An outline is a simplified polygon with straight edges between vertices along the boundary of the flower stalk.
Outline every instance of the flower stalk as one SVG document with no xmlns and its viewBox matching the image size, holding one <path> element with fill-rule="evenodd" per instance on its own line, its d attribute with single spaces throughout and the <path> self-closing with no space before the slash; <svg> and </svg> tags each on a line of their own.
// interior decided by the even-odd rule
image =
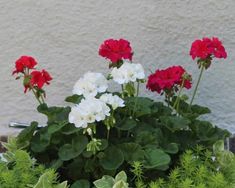
<svg viewBox="0 0 235 188">
<path fill-rule="evenodd" d="M 204 67 L 205 66 L 201 65 L 201 70 L 198 78 L 197 83 L 192 96 L 192 99 L 191 99 L 189 107 L 191 107 L 192 104 L 195 97 L 196 93 L 198 89 L 199 84 L 201 80 L 204 69 Z"/>
<path fill-rule="evenodd" d="M 180 96 L 185 83 L 185 78 L 183 78 L 183 80 L 181 84 L 180 89 L 175 102 L 173 106 L 173 109 L 177 109 L 176 110 L 179 114 L 178 110 L 179 112 L 179 110 Z"/>
</svg>

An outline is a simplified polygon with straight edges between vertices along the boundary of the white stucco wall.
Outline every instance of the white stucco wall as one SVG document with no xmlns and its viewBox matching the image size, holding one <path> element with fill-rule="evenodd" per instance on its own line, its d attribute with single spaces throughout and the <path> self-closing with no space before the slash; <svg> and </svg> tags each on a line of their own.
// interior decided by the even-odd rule
<svg viewBox="0 0 235 188">
<path fill-rule="evenodd" d="M 37 114 L 35 108 L 37 103 L 30 94 L 23 94 L 23 88 L 20 81 L 15 81 L 11 74 L 15 61 L 20 55 L 25 54 L 33 56 L 38 60 L 40 68 L 46 68 L 53 76 L 54 80 L 47 89 L 48 101 L 49 105 L 64 105 L 63 100 L 65 96 L 70 95 L 74 82 L 87 70 L 104 72 L 108 70 L 106 61 L 97 54 L 98 49 L 103 40 L 111 37 L 116 38 L 125 38 L 130 40 L 135 53 L 134 61 L 142 64 L 149 74 L 148 69 L 165 68 L 170 65 L 183 65 L 196 79 L 198 72 L 196 63 L 192 61 L 188 54 L 191 43 L 194 39 L 206 36 L 217 36 L 222 39 L 228 53 L 228 58 L 214 63 L 208 71 L 203 75 L 203 82 L 200 86 L 200 93 L 196 98 L 198 103 L 210 107 L 213 112 L 208 118 L 217 124 L 235 131 L 235 0 L 0 0 L 0 7 L 0 125 L 0 134 L 10 132 L 6 127 L 9 121 L 29 122 L 34 119 L 42 123 L 46 120 L 41 115 Z M 146 94 L 144 89 L 141 94 Z"/>
</svg>

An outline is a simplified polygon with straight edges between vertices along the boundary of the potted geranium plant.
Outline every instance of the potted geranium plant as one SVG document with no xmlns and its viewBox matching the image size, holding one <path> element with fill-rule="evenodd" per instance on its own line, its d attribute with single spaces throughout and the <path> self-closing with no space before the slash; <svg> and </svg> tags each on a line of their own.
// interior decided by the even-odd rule
<svg viewBox="0 0 235 188">
<path fill-rule="evenodd" d="M 179 156 L 187 150 L 200 145 L 211 151 L 214 143 L 229 136 L 229 132 L 213 125 L 207 121 L 201 120 L 199 116 L 210 112 L 209 108 L 192 104 L 201 78 L 202 72 L 210 66 L 213 58 L 226 58 L 227 54 L 222 44 L 218 38 L 205 38 L 193 42 L 190 53 L 193 59 L 197 58 L 197 62 L 201 72 L 190 102 L 182 90 L 192 88 L 192 77 L 182 66 L 173 66 L 163 70 L 157 70 L 146 78 L 142 65 L 132 62 L 133 54 L 132 48 L 129 42 L 123 39 L 116 40 L 112 39 L 107 40 L 100 46 L 99 54 L 109 61 L 110 74 L 105 75 L 94 72 L 85 73 L 74 85 L 73 94 L 64 100 L 72 104 L 65 107 L 49 107 L 46 103 L 44 86 L 53 79 L 46 70 L 36 71 L 37 62 L 33 57 L 23 56 L 16 61 L 13 74 L 17 74 L 17 79 L 22 78 L 25 92 L 32 91 L 39 103 L 37 110 L 48 117 L 47 126 L 37 130 L 38 122 L 32 122 L 31 126 L 22 131 L 17 138 L 17 147 L 26 149 L 41 163 L 49 167 L 57 169 L 61 180 L 67 180 L 74 187 L 83 187 L 100 186 L 100 181 L 92 183 L 106 174 L 117 178 L 107 178 L 112 182 L 110 187 L 137 186 L 135 182 L 149 182 L 160 177 L 165 178 L 178 163 Z M 161 102 L 145 97 L 139 96 L 139 85 L 147 81 L 146 87 L 151 91 L 165 96 L 165 101 Z M 120 90 L 116 92 L 109 92 L 108 84 L 120 84 Z"/>
</svg>

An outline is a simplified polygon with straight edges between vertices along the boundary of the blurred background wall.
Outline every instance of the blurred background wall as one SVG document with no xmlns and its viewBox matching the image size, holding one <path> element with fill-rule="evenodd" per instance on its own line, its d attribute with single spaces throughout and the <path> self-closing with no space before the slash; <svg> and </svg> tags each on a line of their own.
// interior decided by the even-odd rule
<svg viewBox="0 0 235 188">
<path fill-rule="evenodd" d="M 99 45 L 107 38 L 124 38 L 130 41 L 135 54 L 134 62 L 141 63 L 146 69 L 147 74 L 158 68 L 165 68 L 171 65 L 183 65 L 196 81 L 199 72 L 196 64 L 188 55 L 192 40 L 199 38 L 217 36 L 222 40 L 228 53 L 228 58 L 212 64 L 203 76 L 203 80 L 195 102 L 211 107 L 213 113 L 205 118 L 212 120 L 217 125 L 235 131 L 235 4 L 235 0 L 125 0 L 0 0 L 0 7 L 0 126 L 0 134 L 12 132 L 7 126 L 10 121 L 28 122 L 35 120 L 45 124 L 46 119 L 41 115 L 36 113 L 37 102 L 30 93 L 24 94 L 22 85 L 20 81 L 15 81 L 11 74 L 16 59 L 23 54 L 34 56 L 39 62 L 38 67 L 47 69 L 52 75 L 54 79 L 50 86 L 46 87 L 48 105 L 67 105 L 63 101 L 66 96 L 70 95 L 75 81 L 86 71 L 95 71 L 107 73 L 108 65 L 104 59 L 98 56 Z M 159 98 L 156 94 L 149 93 L 143 86 L 141 94 Z"/>
</svg>

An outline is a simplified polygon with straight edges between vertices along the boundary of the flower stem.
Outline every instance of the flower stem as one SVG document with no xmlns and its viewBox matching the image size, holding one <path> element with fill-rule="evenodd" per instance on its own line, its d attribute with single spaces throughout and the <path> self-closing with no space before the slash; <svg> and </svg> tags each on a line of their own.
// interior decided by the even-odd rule
<svg viewBox="0 0 235 188">
<path fill-rule="evenodd" d="M 140 95 L 139 94 L 139 91 L 140 85 L 139 81 L 137 81 L 137 89 L 136 96 Z"/>
<path fill-rule="evenodd" d="M 197 79 L 197 83 L 193 93 L 192 99 L 191 99 L 189 107 L 191 107 L 192 104 L 194 99 L 199 85 L 202 75 L 204 68 L 203 64 L 202 66 L 201 64 L 201 69 L 198 80 Z"/>
<path fill-rule="evenodd" d="M 45 102 L 43 95 L 41 95 L 41 96 L 42 103 L 46 103 Z"/>
<path fill-rule="evenodd" d="M 133 110 L 132 117 L 134 117 L 137 103 L 137 98 L 139 94 L 139 87 L 140 85 L 138 81 L 137 84 L 137 92 L 136 93 L 134 106 Z"/>
<path fill-rule="evenodd" d="M 180 89 L 175 102 L 173 106 L 173 109 L 177 108 L 175 107 L 178 106 L 180 98 L 180 95 L 184 86 L 185 80 L 184 78 L 180 86 Z"/>
<path fill-rule="evenodd" d="M 33 92 L 35 96 L 35 97 L 41 106 L 42 103 L 43 104 L 40 100 L 35 91 L 31 84 L 30 83 L 30 87 Z"/>
<path fill-rule="evenodd" d="M 109 140 L 110 130 L 110 128 L 108 128 L 107 133 L 107 140 Z"/>
</svg>

